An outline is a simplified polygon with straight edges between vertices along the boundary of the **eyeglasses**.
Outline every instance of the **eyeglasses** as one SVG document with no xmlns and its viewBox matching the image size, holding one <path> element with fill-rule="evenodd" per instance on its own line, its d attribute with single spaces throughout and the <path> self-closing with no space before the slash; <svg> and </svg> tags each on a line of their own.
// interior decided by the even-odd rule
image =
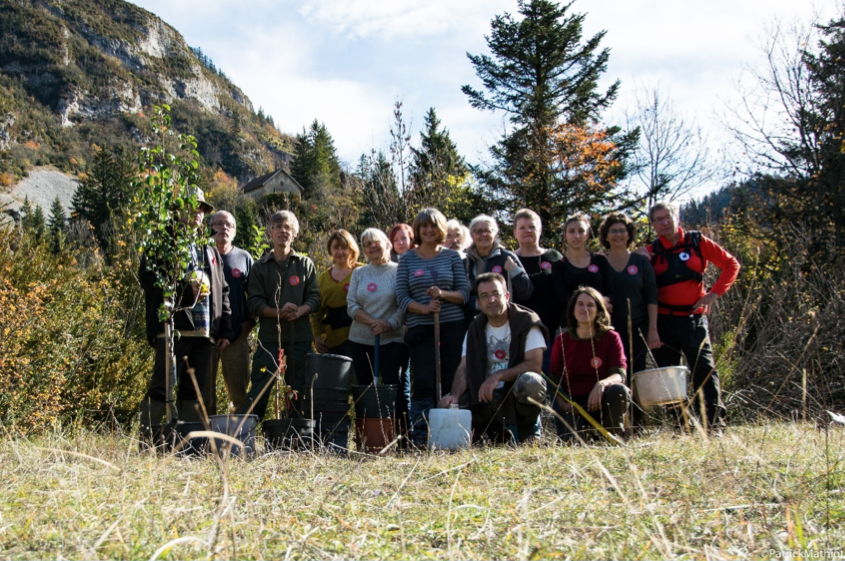
<svg viewBox="0 0 845 561">
<path fill-rule="evenodd" d="M 235 229 L 235 224 L 227 221 L 223 221 L 221 222 L 217 222 L 213 224 L 212 223 L 212 227 L 222 228 Z"/>
<path fill-rule="evenodd" d="M 619 234 L 619 235 L 628 233 L 627 229 L 625 228 L 619 228 L 615 229 L 610 229 L 608 232 L 609 235 L 615 235 Z"/>
<path fill-rule="evenodd" d="M 652 223 L 655 224 L 659 224 L 663 223 L 672 222 L 674 218 L 670 215 L 666 215 L 666 216 L 655 217 L 652 219 Z"/>
<path fill-rule="evenodd" d="M 482 235 L 492 235 L 493 231 L 489 229 L 475 229 L 474 231 L 473 229 L 473 234 Z"/>
</svg>

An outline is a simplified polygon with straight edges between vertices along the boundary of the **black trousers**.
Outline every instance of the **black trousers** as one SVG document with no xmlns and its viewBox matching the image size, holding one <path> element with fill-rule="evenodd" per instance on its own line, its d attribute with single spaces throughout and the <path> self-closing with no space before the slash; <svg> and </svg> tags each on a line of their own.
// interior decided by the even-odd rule
<svg viewBox="0 0 845 561">
<path fill-rule="evenodd" d="M 412 379 L 412 401 L 435 399 L 436 364 L 435 349 L 434 326 L 418 326 L 410 329 L 407 338 L 411 363 Z M 461 360 L 463 339 L 466 333 L 465 321 L 442 322 L 440 326 L 440 349 L 442 396 L 450 392 L 453 379 Z"/>
<path fill-rule="evenodd" d="M 623 384 L 613 384 L 604 389 L 602 396 L 601 407 L 599 411 L 587 411 L 588 395 L 572 398 L 610 433 L 620 435 L 624 430 L 624 416 L 629 406 L 631 394 L 630 390 Z M 578 411 L 564 412 L 561 408 L 557 399 L 555 399 L 553 409 L 562 417 L 563 421 L 555 416 L 555 423 L 557 431 L 559 437 L 566 441 L 574 439 L 576 433 L 592 432 L 594 428 Z"/>
<path fill-rule="evenodd" d="M 410 395 L 410 382 L 407 371 L 408 355 L 408 348 L 404 343 L 394 342 L 380 345 L 379 352 L 379 384 L 393 384 L 398 385 L 396 408 L 396 418 L 399 425 L 397 433 L 406 435 L 409 429 Z M 357 385 L 367 385 L 373 383 L 374 377 L 374 346 L 367 345 L 349 341 L 353 365 L 356 375 Z"/>
<path fill-rule="evenodd" d="M 648 332 L 648 320 L 641 323 L 632 325 L 633 329 L 633 336 L 630 341 L 627 329 L 627 324 L 618 327 L 614 323 L 614 328 L 619 334 L 622 340 L 624 351 L 628 365 L 626 378 L 628 387 L 633 388 L 632 374 L 646 369 L 649 351 L 646 340 Z M 636 427 L 644 426 L 646 417 L 644 411 L 634 402 L 632 424 Z"/>
<path fill-rule="evenodd" d="M 211 356 L 214 346 L 207 337 L 181 337 L 174 340 L 174 353 L 176 357 L 177 373 L 174 382 L 178 382 L 178 388 L 175 397 L 181 401 L 189 401 L 202 399 L 196 393 L 194 386 L 187 371 L 188 367 L 193 369 L 201 393 L 210 369 Z M 166 400 L 166 368 L 165 340 L 162 336 L 156 339 L 153 375 L 146 394 L 151 400 L 163 402 Z"/>
<path fill-rule="evenodd" d="M 621 337 L 625 355 L 628 363 L 628 376 L 630 384 L 630 379 L 631 367 L 634 373 L 646 369 L 648 353 L 648 349 L 646 339 L 648 332 L 648 320 L 639 324 L 633 324 L 633 340 L 629 342 L 628 328 L 627 324 L 623 325 L 618 325 L 614 324 L 614 328 Z M 631 342 L 633 343 L 633 351 L 632 349 Z"/>
<path fill-rule="evenodd" d="M 687 316 L 676 316 L 660 314 L 658 318 L 658 330 L 663 346 L 653 352 L 658 366 L 672 366 L 680 364 L 681 354 L 684 355 L 692 373 L 694 391 L 699 392 L 703 400 L 695 402 L 691 409 L 698 413 L 702 404 L 705 410 L 708 426 L 715 427 L 723 424 L 726 410 L 721 398 L 719 375 L 716 369 L 709 335 L 707 318 L 703 315 Z"/>
</svg>

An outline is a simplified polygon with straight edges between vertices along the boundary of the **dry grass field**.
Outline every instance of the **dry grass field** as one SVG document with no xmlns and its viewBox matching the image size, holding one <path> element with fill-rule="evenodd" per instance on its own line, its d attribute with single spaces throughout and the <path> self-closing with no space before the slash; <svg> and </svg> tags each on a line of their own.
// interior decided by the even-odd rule
<svg viewBox="0 0 845 561">
<path fill-rule="evenodd" d="M 729 428 L 722 439 L 707 440 L 698 435 L 674 436 L 668 430 L 636 439 L 623 446 L 562 446 L 548 441 L 521 448 L 481 448 L 455 453 L 423 453 L 374 457 L 353 453 L 344 458 L 325 453 L 276 453 L 218 463 L 213 458 L 187 459 L 139 454 L 136 440 L 126 435 L 63 430 L 29 440 L 6 437 L 0 443 L 0 557 L 10 559 L 373 559 L 441 558 L 446 559 L 744 559 L 783 558 L 786 553 L 827 560 L 845 554 L 845 429 L 820 430 L 809 424 L 773 423 Z"/>
</svg>

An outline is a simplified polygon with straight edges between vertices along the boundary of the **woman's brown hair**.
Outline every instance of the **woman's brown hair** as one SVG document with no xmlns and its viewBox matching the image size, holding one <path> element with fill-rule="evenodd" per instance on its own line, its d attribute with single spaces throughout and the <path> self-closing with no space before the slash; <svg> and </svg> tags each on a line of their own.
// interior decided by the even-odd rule
<svg viewBox="0 0 845 561">
<path fill-rule="evenodd" d="M 597 308 L 597 312 L 593 327 L 595 332 L 594 337 L 612 329 L 610 319 L 610 315 L 608 311 L 603 297 L 599 291 L 591 287 L 585 286 L 580 286 L 574 292 L 569 302 L 566 315 L 567 323 L 567 330 L 571 336 L 576 337 L 577 333 L 578 322 L 575 316 L 575 304 L 578 298 L 582 294 L 587 294 L 596 302 Z"/>
<path fill-rule="evenodd" d="M 354 237 L 347 231 L 343 229 L 339 229 L 331 234 L 326 243 L 326 250 L 330 257 L 333 242 L 337 241 L 341 248 L 349 249 L 348 265 L 353 266 L 358 260 L 360 253 L 359 247 Z"/>
</svg>

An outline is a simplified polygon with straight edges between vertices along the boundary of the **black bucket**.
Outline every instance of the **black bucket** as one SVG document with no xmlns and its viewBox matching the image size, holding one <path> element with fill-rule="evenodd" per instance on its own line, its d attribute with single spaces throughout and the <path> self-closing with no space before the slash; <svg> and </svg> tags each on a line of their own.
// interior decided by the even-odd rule
<svg viewBox="0 0 845 561">
<path fill-rule="evenodd" d="M 256 427 L 258 420 L 258 416 L 253 414 L 248 415 L 213 415 L 209 417 L 212 431 L 219 432 L 234 438 L 242 443 L 242 446 L 233 445 L 221 439 L 215 438 L 215 444 L 218 451 L 226 447 L 230 447 L 230 452 L 232 456 L 251 456 L 254 452 Z"/>
<path fill-rule="evenodd" d="M 264 421 L 262 427 L 265 440 L 265 447 L 269 450 L 301 450 L 313 448 L 315 438 L 314 429 L 316 423 L 313 419 L 290 418 L 288 419 L 277 419 Z"/>
<path fill-rule="evenodd" d="M 348 389 L 349 379 L 352 368 L 352 359 L 343 355 L 307 353 L 306 358 L 306 370 L 304 392 L 309 395 L 312 388 L 316 390 L 320 388 L 337 389 Z"/>
<path fill-rule="evenodd" d="M 179 421 L 176 425 L 176 432 L 178 436 L 176 440 L 179 454 L 185 456 L 197 456 L 205 453 L 208 445 L 208 439 L 205 437 L 195 437 L 188 440 L 188 435 L 192 432 L 205 431 L 205 425 L 201 422 L 187 422 Z"/>
<path fill-rule="evenodd" d="M 350 407 L 348 400 L 348 391 L 352 362 L 350 358 L 341 355 L 308 353 L 306 360 L 306 371 L 304 393 L 300 398 L 301 415 L 315 420 L 315 433 L 323 445 L 336 451 L 339 447 L 346 449 L 351 424 L 348 414 Z"/>
<path fill-rule="evenodd" d="M 182 456 L 196 456 L 204 453 L 208 442 L 207 438 L 199 437 L 188 440 L 186 436 L 192 432 L 206 430 L 201 422 L 189 422 L 179 421 L 175 424 L 154 424 L 149 429 L 145 429 L 142 434 L 142 441 L 145 445 L 153 448 L 160 453 L 168 453 L 175 450 Z"/>
<path fill-rule="evenodd" d="M 353 386 L 352 391 L 356 414 L 356 418 L 361 419 L 367 418 L 376 419 L 393 418 L 395 414 L 396 399 L 398 391 L 398 385 L 391 384 L 379 385 L 374 385 L 361 385 Z"/>
</svg>

